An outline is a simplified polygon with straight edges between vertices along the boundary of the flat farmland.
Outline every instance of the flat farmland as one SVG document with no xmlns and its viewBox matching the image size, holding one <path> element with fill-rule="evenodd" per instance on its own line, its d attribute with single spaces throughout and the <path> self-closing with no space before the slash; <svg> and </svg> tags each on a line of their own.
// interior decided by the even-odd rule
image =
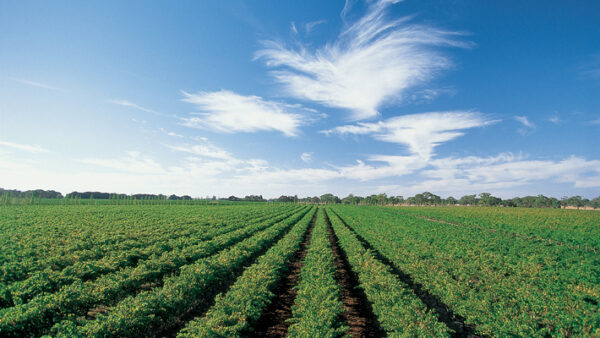
<svg viewBox="0 0 600 338">
<path fill-rule="evenodd" d="M 0 337 L 78 336 L 163 337 L 302 336 L 334 337 L 343 336 L 600 336 L 600 211 L 469 207 L 391 207 L 270 203 L 231 204 L 221 205 L 0 205 Z"/>
</svg>

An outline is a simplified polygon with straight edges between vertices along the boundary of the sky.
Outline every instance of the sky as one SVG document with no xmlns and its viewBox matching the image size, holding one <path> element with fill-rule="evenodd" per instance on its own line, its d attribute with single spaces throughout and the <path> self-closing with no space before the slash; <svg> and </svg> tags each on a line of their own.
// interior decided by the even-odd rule
<svg viewBox="0 0 600 338">
<path fill-rule="evenodd" d="M 73 191 L 181 194 L 197 197 L 260 194 L 268 198 L 283 195 L 313 196 L 326 193 L 363 195 L 384 193 L 405 197 L 427 191 L 446 197 L 487 192 L 503 198 L 530 195 L 598 197 L 600 191 L 600 3 L 595 1 L 476 1 L 448 0 L 236 1 L 134 1 L 0 1 L 0 187 L 7 189 L 51 189 L 67 193 Z"/>
</svg>

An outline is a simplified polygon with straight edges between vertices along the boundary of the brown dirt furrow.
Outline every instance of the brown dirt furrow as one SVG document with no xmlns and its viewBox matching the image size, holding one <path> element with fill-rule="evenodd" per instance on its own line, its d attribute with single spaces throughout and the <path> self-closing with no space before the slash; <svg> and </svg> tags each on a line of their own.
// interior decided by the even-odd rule
<svg viewBox="0 0 600 338">
<path fill-rule="evenodd" d="M 292 259 L 287 263 L 286 268 L 288 272 L 277 285 L 273 291 L 275 295 L 270 305 L 264 310 L 256 324 L 254 325 L 254 329 L 250 336 L 255 337 L 286 337 L 288 329 L 290 324 L 287 320 L 292 317 L 292 309 L 297 293 L 294 287 L 298 284 L 301 270 L 304 264 L 304 260 L 307 253 L 307 249 L 310 244 L 311 235 L 319 212 L 317 210 L 305 234 L 298 251 L 294 255 Z"/>
<path fill-rule="evenodd" d="M 169 323 L 163 327 L 157 329 L 154 337 L 175 337 L 180 330 L 184 327 L 186 323 L 194 318 L 204 316 L 207 310 L 215 304 L 215 298 L 217 294 L 227 292 L 229 289 L 248 266 L 250 266 L 272 246 L 267 246 L 247 259 L 245 263 L 241 265 L 231 274 L 231 278 L 225 282 L 215 285 L 211 285 L 201 297 L 197 299 L 197 305 L 185 312 L 178 318 L 175 321 L 175 323 Z M 272 242 L 273 245 L 283 238 L 293 227 L 293 225 L 280 233 Z"/>
<path fill-rule="evenodd" d="M 477 335 L 475 325 L 465 323 L 466 319 L 456 313 L 436 295 L 432 294 L 421 284 L 414 280 L 412 276 L 401 270 L 391 261 L 375 248 L 364 238 L 360 235 L 351 227 L 338 215 L 339 218 L 346 228 L 347 228 L 354 234 L 364 247 L 371 251 L 377 260 L 389 267 L 391 272 L 400 280 L 408 286 L 414 293 L 438 319 L 454 331 L 451 337 L 482 337 L 478 333 Z"/>
<path fill-rule="evenodd" d="M 345 254 L 338 244 L 338 239 L 333 230 L 326 212 L 324 211 L 329 234 L 329 238 L 334 256 L 336 272 L 335 275 L 337 281 L 340 286 L 340 294 L 344 309 L 342 319 L 349 328 L 347 334 L 353 337 L 381 337 L 385 336 L 385 332 L 381 329 L 372 309 L 371 305 L 364 292 L 359 286 L 358 276 L 352 270 Z"/>
</svg>

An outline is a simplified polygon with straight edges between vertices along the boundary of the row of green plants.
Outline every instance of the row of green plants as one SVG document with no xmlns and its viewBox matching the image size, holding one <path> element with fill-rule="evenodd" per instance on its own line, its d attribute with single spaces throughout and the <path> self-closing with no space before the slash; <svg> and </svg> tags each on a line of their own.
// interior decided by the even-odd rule
<svg viewBox="0 0 600 338">
<path fill-rule="evenodd" d="M 286 263 L 298 251 L 301 242 L 309 226 L 309 219 L 316 217 L 315 212 L 309 213 L 310 217 L 299 223 L 282 239 L 262 256 L 258 258 L 257 262 L 246 269 L 242 275 L 237 279 L 228 292 L 217 297 L 214 305 L 207 311 L 206 315 L 191 321 L 178 333 L 178 337 L 230 337 L 239 336 L 249 331 L 253 323 L 260 317 L 262 312 L 270 303 L 274 295 L 272 291 L 275 285 L 284 275 Z"/>
<path fill-rule="evenodd" d="M 499 230 L 540 240 L 545 239 L 548 243 L 557 242 L 568 244 L 573 247 L 578 247 L 582 249 L 600 249 L 600 212 L 594 211 L 555 209 L 537 209 L 507 208 L 503 209 L 495 208 L 453 208 L 423 207 L 421 208 L 404 208 L 400 210 L 387 209 L 387 211 L 433 218 L 462 225 L 482 227 L 488 229 Z"/>
<path fill-rule="evenodd" d="M 297 287 L 297 295 L 292 310 L 291 324 L 288 329 L 289 336 L 296 337 L 341 337 L 348 329 L 340 319 L 344 309 L 343 305 L 340 299 L 340 287 L 335 278 L 334 256 L 329 240 L 327 225 L 325 221 L 324 212 L 320 212 L 314 228 L 311 240 L 300 275 L 300 281 Z"/>
<path fill-rule="evenodd" d="M 280 237 L 298 223 L 308 223 L 313 216 L 308 210 L 297 219 L 292 219 L 273 226 L 262 232 L 224 250 L 217 254 L 181 268 L 179 274 L 165 279 L 162 287 L 124 299 L 111 309 L 108 315 L 99 317 L 93 321 L 89 321 L 77 329 L 85 336 L 151 336 L 175 326 L 181 316 L 197 308 L 210 304 L 217 292 L 222 286 L 235 280 L 238 272 L 247 264 L 263 253 L 274 244 L 276 239 Z"/>
<path fill-rule="evenodd" d="M 42 292 L 49 293 L 57 291 L 62 286 L 71 284 L 76 281 L 92 281 L 103 275 L 117 271 L 127 267 L 133 267 L 149 258 L 164 255 L 170 252 L 177 252 L 201 242 L 210 240 L 217 236 L 225 234 L 250 225 L 265 221 L 275 223 L 289 216 L 288 212 L 281 214 L 269 215 L 246 221 L 232 221 L 230 225 L 225 225 L 218 227 L 207 226 L 191 227 L 180 229 L 175 229 L 173 233 L 163 239 L 154 237 L 154 244 L 143 247 L 136 247 L 125 249 L 110 245 L 107 249 L 109 254 L 97 260 L 79 260 L 74 264 L 58 271 L 48 268 L 44 270 L 31 273 L 29 278 L 6 285 L 0 285 L 0 303 L 8 307 L 25 303 Z"/>
<path fill-rule="evenodd" d="M 25 279 L 33 272 L 50 269 L 58 271 L 80 262 L 100 259 L 106 255 L 136 247 L 142 247 L 154 244 L 169 236 L 195 232 L 195 228 L 206 225 L 215 227 L 234 222 L 241 222 L 280 210 L 285 210 L 284 207 L 267 208 L 258 206 L 254 207 L 242 206 L 234 207 L 230 206 L 214 208 L 202 207 L 191 208 L 181 207 L 150 206 L 134 209 L 124 206 L 82 207 L 58 206 L 28 206 L 4 208 L 0 214 L 0 283 L 10 284 L 11 282 Z"/>
<path fill-rule="evenodd" d="M 403 214 L 401 210 L 393 213 L 376 209 L 336 206 L 335 210 L 356 233 L 361 236 L 399 269 L 410 276 L 431 294 L 436 296 L 455 313 L 465 318 L 465 322 L 475 327 L 477 334 L 508 336 L 543 336 L 600 335 L 599 303 L 600 299 L 600 258 L 597 253 L 573 250 L 565 246 L 553 245 L 542 245 L 538 242 L 473 227 L 460 227 Z"/>
<path fill-rule="evenodd" d="M 357 273 L 360 285 L 369 301 L 382 329 L 390 336 L 434 337 L 449 336 L 451 332 L 446 325 L 438 321 L 436 316 L 428 310 L 424 303 L 418 298 L 406 284 L 401 281 L 391 272 L 389 267 L 377 260 L 375 256 L 361 244 L 357 237 L 342 222 L 335 212 L 331 212 L 332 208 L 327 208 L 327 214 L 340 245 L 345 253 L 353 271 Z"/>
<path fill-rule="evenodd" d="M 83 315 L 98 305 L 111 305 L 129 295 L 138 293 L 142 285 L 150 283 L 162 283 L 162 278 L 172 273 L 175 277 L 181 270 L 209 259 L 213 255 L 221 253 L 237 243 L 246 243 L 250 238 L 262 237 L 266 233 L 271 234 L 274 230 L 281 231 L 297 221 L 308 211 L 307 207 L 273 225 L 273 220 L 269 220 L 233 231 L 216 237 L 209 241 L 201 242 L 185 247 L 180 250 L 167 252 L 144 261 L 136 266 L 122 269 L 114 273 L 106 274 L 93 281 L 77 281 L 61 288 L 58 292 L 50 294 L 41 294 L 27 303 L 6 309 L 0 310 L 0 335 L 5 334 L 21 335 L 28 332 L 40 333 L 61 320 Z"/>
</svg>

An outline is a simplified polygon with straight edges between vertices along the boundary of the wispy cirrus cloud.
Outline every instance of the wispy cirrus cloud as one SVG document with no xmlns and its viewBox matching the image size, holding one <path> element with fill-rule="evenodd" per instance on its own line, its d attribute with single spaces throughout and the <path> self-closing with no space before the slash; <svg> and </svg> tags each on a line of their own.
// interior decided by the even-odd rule
<svg viewBox="0 0 600 338">
<path fill-rule="evenodd" d="M 386 15 L 388 7 L 395 1 L 372 1 L 366 14 L 346 27 L 335 40 L 316 49 L 303 45 L 297 48 L 288 47 L 282 43 L 274 41 L 263 41 L 264 48 L 255 53 L 255 59 L 263 59 L 267 66 L 277 68 L 270 73 L 284 86 L 286 94 L 301 99 L 313 101 L 331 107 L 348 109 L 352 112 L 350 117 L 355 120 L 370 118 L 378 115 L 378 108 L 387 101 L 401 101 L 405 92 L 410 88 L 431 79 L 437 72 L 451 66 L 451 61 L 432 48 L 441 46 L 468 47 L 468 43 L 458 41 L 454 39 L 459 33 L 446 31 L 423 25 L 411 24 L 411 18 L 388 19 Z M 347 2 L 344 11 L 349 7 Z"/>
<path fill-rule="evenodd" d="M 117 99 L 109 99 L 111 100 L 107 100 L 107 102 L 117 105 L 118 105 L 131 108 L 156 115 L 166 117 L 177 117 L 174 115 L 170 115 L 159 112 L 149 108 L 144 107 L 132 102 L 127 100 Z"/>
<path fill-rule="evenodd" d="M 226 160 L 233 159 L 232 154 L 227 151 L 216 146 L 206 141 L 202 144 L 188 145 L 167 145 L 168 148 L 179 152 L 183 152 L 203 157 L 213 158 Z"/>
<path fill-rule="evenodd" d="M 61 91 L 65 91 L 64 89 L 53 86 L 43 83 L 40 82 L 23 79 L 15 78 L 9 78 L 10 80 L 23 84 L 30 86 L 47 89 L 52 90 Z"/>
<path fill-rule="evenodd" d="M 580 74 L 585 78 L 600 79 L 600 54 L 596 54 L 591 57 L 591 61 L 590 61 L 583 65 L 579 67 Z"/>
<path fill-rule="evenodd" d="M 562 121 L 557 113 L 555 113 L 555 114 L 548 118 L 548 121 L 556 125 L 560 125 Z"/>
<path fill-rule="evenodd" d="M 0 141 L 0 147 L 6 147 L 32 153 L 45 153 L 49 152 L 48 150 L 38 145 L 34 145 L 22 144 L 12 142 L 4 141 Z"/>
<path fill-rule="evenodd" d="M 303 162 L 308 163 L 312 162 L 312 152 L 303 152 L 300 157 Z"/>
<path fill-rule="evenodd" d="M 417 154 L 420 158 L 429 159 L 433 154 L 434 147 L 442 143 L 447 142 L 464 134 L 463 130 L 489 125 L 498 121 L 489 119 L 479 112 L 467 111 L 452 111 L 448 112 L 432 112 L 399 116 L 385 120 L 372 123 L 364 123 L 360 122 L 354 125 L 339 126 L 322 132 L 326 134 L 337 134 L 342 135 L 346 134 L 369 135 L 378 140 L 406 145 L 410 153 Z"/>
<path fill-rule="evenodd" d="M 306 34 L 310 34 L 314 29 L 316 27 L 327 22 L 327 20 L 315 20 L 317 21 L 312 21 L 305 24 L 304 27 Z"/>
<path fill-rule="evenodd" d="M 273 131 L 278 131 L 287 136 L 298 136 L 300 126 L 309 123 L 316 118 L 315 111 L 301 106 L 267 100 L 261 97 L 252 95 L 246 96 L 225 90 L 214 92 L 203 92 L 192 94 L 184 92 L 185 97 L 183 101 L 194 104 L 200 110 L 191 117 L 183 118 L 183 126 L 209 129 L 227 133 L 240 132 Z"/>
<path fill-rule="evenodd" d="M 143 175 L 159 174 L 164 172 L 163 167 L 153 159 L 144 155 L 137 151 L 128 151 L 124 157 L 118 158 L 111 158 L 107 159 L 101 158 L 87 158 L 78 160 L 78 162 L 102 167 L 115 170 Z"/>
<path fill-rule="evenodd" d="M 519 134 L 525 135 L 529 132 L 530 132 L 536 129 L 536 125 L 532 122 L 531 122 L 527 116 L 515 116 L 514 119 L 519 122 L 522 126 L 522 127 L 518 129 Z"/>
<path fill-rule="evenodd" d="M 510 189 L 515 187 L 522 186 L 536 182 L 548 180 L 560 183 L 568 183 L 580 188 L 589 188 L 600 187 L 600 160 L 587 160 L 581 157 L 573 156 L 556 161 L 548 160 L 532 160 L 508 153 L 504 153 L 494 157 L 487 157 L 445 158 L 432 161 L 432 168 L 421 172 L 426 179 L 414 186 L 414 190 L 434 188 L 438 191 L 455 192 L 468 190 L 472 192 L 477 191 Z"/>
</svg>

